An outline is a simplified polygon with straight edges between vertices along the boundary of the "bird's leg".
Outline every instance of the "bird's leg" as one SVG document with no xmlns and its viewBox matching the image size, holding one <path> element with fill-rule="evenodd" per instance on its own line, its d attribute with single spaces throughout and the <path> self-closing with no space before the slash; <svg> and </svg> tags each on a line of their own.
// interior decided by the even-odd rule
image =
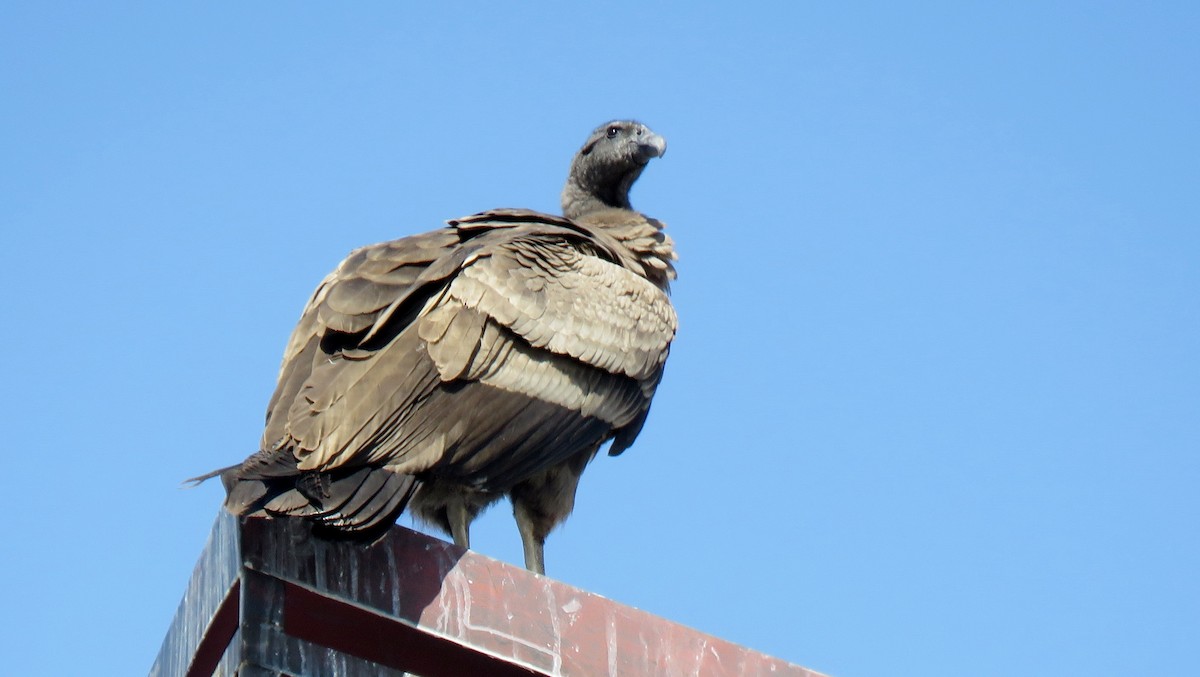
<svg viewBox="0 0 1200 677">
<path fill-rule="evenodd" d="M 449 523 L 451 534 L 456 545 L 463 548 L 469 549 L 469 527 L 471 520 L 471 516 L 464 502 L 457 500 L 450 500 L 446 508 L 447 518 Z"/>
<path fill-rule="evenodd" d="M 514 500 L 513 504 L 515 517 L 522 540 L 526 569 L 542 575 L 545 575 L 544 554 L 545 530 L 539 526 L 539 522 L 524 501 Z"/>
</svg>

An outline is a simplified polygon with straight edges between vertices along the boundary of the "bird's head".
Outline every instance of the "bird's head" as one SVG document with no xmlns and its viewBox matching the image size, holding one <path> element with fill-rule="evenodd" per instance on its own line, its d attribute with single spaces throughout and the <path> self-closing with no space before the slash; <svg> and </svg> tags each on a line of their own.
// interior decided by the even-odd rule
<svg viewBox="0 0 1200 677">
<path fill-rule="evenodd" d="M 562 198 L 563 214 L 568 218 L 575 218 L 594 210 L 604 208 L 631 208 L 628 195 L 630 189 L 650 159 L 664 155 L 666 150 L 666 140 L 641 123 L 630 120 L 615 120 L 596 127 L 574 158 Z"/>
</svg>

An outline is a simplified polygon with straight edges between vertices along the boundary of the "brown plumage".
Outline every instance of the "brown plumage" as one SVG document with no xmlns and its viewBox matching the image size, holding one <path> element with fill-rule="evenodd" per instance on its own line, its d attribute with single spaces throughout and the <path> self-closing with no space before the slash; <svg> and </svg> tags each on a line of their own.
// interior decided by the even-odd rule
<svg viewBox="0 0 1200 677">
<path fill-rule="evenodd" d="M 356 250 L 318 285 L 288 343 L 259 451 L 239 465 L 220 471 L 229 493 L 226 504 L 232 512 L 303 516 L 327 533 L 372 537 L 388 527 L 405 508 L 451 534 L 459 545 L 469 547 L 469 524 L 481 511 L 505 495 L 511 497 L 529 568 L 542 573 L 544 537 L 571 512 L 580 473 L 604 443 L 612 439 L 610 454 L 618 454 L 633 443 L 646 418 L 677 324 L 667 293 L 675 252 L 660 223 L 631 210 L 627 192 L 649 160 L 665 152 L 664 140 L 636 121 L 614 121 L 596 129 L 575 157 L 562 198 L 565 218 L 524 210 L 495 210 L 449 222 L 446 228 Z"/>
</svg>

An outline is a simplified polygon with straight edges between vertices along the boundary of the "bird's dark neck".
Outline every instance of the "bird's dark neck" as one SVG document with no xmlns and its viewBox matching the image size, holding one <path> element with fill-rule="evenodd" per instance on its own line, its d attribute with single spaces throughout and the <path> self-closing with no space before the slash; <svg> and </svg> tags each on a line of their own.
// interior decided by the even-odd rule
<svg viewBox="0 0 1200 677">
<path fill-rule="evenodd" d="M 606 191 L 598 191 L 594 189 L 587 189 L 573 182 L 565 187 L 562 197 L 563 215 L 569 219 L 576 219 L 588 213 L 610 208 L 631 209 L 627 191 L 620 191 L 614 186 Z"/>
<path fill-rule="evenodd" d="M 576 219 L 586 214 L 604 209 L 632 209 L 629 197 L 629 191 L 641 172 L 641 167 L 637 170 L 625 173 L 617 177 L 577 176 L 573 173 L 564 189 L 562 196 L 563 215 L 569 219 Z"/>
</svg>

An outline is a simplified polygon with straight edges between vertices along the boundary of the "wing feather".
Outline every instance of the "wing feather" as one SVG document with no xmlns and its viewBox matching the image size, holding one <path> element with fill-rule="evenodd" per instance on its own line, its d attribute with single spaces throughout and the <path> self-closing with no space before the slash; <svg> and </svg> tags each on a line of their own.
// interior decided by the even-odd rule
<svg viewBox="0 0 1200 677">
<path fill-rule="evenodd" d="M 523 215 L 488 229 L 476 223 L 457 235 L 452 228 L 357 250 L 319 285 L 291 338 L 264 436 L 263 449 L 287 448 L 295 458 L 296 473 L 381 464 L 399 475 L 487 468 L 487 481 L 540 471 L 643 419 L 676 328 L 676 318 L 664 291 L 626 267 L 604 239 L 553 218 L 533 222 Z M 375 481 L 363 482 L 356 499 L 347 498 L 347 514 L 376 509 Z M 300 510 L 300 498 L 279 496 L 274 504 L 282 510 Z M 534 454 L 534 430 L 544 451 Z"/>
<path fill-rule="evenodd" d="M 650 378 L 662 364 L 677 327 L 676 315 L 664 291 L 639 275 L 605 259 L 587 253 L 563 239 L 526 236 L 510 240 L 462 270 L 449 286 L 449 296 L 464 305 L 475 307 L 538 348 L 571 357 L 597 368 L 639 379 Z"/>
</svg>

